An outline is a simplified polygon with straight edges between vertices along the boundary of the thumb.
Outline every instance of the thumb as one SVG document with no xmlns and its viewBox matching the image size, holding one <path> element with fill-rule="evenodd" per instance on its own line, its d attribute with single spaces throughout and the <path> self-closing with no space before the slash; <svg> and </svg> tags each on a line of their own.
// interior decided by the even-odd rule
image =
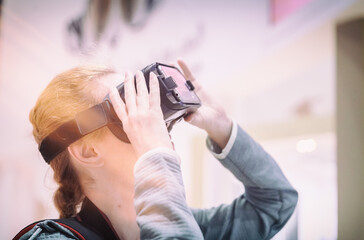
<svg viewBox="0 0 364 240">
<path fill-rule="evenodd" d="M 192 113 L 188 115 L 184 118 L 184 120 L 192 125 L 196 126 L 197 127 L 202 128 L 203 123 L 203 119 L 202 116 L 199 111 Z"/>
</svg>

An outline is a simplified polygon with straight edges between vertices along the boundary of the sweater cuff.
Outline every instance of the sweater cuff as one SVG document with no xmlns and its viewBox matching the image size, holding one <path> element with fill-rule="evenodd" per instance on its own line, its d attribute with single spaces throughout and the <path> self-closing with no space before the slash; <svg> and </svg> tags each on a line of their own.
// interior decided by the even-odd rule
<svg viewBox="0 0 364 240">
<path fill-rule="evenodd" d="M 207 139 L 207 146 L 213 156 L 219 160 L 221 160 L 225 159 L 228 155 L 236 139 L 237 135 L 238 126 L 236 122 L 233 119 L 233 124 L 231 134 L 227 144 L 226 145 L 224 149 L 221 149 L 209 136 Z"/>
<path fill-rule="evenodd" d="M 137 170 L 142 163 L 152 156 L 156 154 L 165 154 L 171 156 L 175 159 L 176 159 L 179 165 L 181 161 L 179 155 L 173 150 L 169 148 L 162 147 L 156 148 L 155 148 L 145 153 L 141 156 L 140 156 L 135 164 L 134 168 L 134 172 Z"/>
</svg>

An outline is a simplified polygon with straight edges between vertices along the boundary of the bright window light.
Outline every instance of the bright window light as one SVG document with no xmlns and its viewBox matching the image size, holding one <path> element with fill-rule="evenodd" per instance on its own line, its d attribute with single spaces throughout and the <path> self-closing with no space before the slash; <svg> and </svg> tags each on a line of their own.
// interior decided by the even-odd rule
<svg viewBox="0 0 364 240">
<path fill-rule="evenodd" d="M 310 153 L 315 151 L 317 147 L 317 143 L 314 139 L 310 138 L 308 139 L 303 139 L 298 141 L 296 145 L 296 148 L 297 152 L 302 153 Z"/>
</svg>

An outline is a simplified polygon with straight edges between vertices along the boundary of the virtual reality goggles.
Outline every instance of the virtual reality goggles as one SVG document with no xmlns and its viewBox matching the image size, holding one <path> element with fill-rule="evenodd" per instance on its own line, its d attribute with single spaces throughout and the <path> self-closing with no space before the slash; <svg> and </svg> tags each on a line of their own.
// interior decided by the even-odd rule
<svg viewBox="0 0 364 240">
<path fill-rule="evenodd" d="M 131 143 L 128 138 L 122 127 L 122 123 L 116 114 L 114 110 L 108 95 L 107 95 L 103 102 L 92 107 L 75 115 L 75 118 L 63 124 L 45 138 L 39 146 L 39 150 L 46 162 L 49 163 L 55 157 L 62 152 L 72 143 L 86 135 L 103 127 L 107 126 L 114 135 L 123 142 Z M 185 79 L 182 73 L 176 67 L 158 63 L 154 63 L 141 70 L 144 75 L 149 91 L 149 80 L 150 72 L 153 72 L 157 77 L 159 81 L 161 101 L 161 107 L 166 125 L 171 132 L 172 126 L 188 114 L 195 111 L 201 106 L 201 102 L 194 90 L 194 86 L 190 81 Z M 117 88 L 122 99 L 125 100 L 124 95 L 124 83 L 121 83 Z"/>
</svg>

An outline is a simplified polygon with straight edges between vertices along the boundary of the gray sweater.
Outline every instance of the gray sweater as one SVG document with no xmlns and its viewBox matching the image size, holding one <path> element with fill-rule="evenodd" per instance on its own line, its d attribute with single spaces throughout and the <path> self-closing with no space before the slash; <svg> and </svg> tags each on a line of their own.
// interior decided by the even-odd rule
<svg viewBox="0 0 364 240">
<path fill-rule="evenodd" d="M 298 195 L 289 183 L 276 163 L 256 142 L 235 123 L 227 146 L 222 150 L 208 137 L 207 146 L 221 163 L 225 167 L 233 173 L 235 177 L 245 185 L 245 193 L 236 199 L 230 204 L 208 209 L 190 209 L 186 203 L 185 194 L 178 155 L 174 151 L 163 149 L 156 149 L 143 155 L 138 161 L 134 168 L 135 180 L 135 207 L 137 215 L 137 222 L 140 228 L 140 239 L 270 239 L 283 227 L 293 212 L 297 203 Z M 57 223 L 48 223 L 46 227 L 36 226 L 20 239 L 28 239 L 37 234 L 36 239 L 53 239 L 55 233 L 48 230 L 51 225 L 56 227 Z M 57 239 L 75 239 L 69 231 L 61 226 L 57 226 Z"/>
</svg>

